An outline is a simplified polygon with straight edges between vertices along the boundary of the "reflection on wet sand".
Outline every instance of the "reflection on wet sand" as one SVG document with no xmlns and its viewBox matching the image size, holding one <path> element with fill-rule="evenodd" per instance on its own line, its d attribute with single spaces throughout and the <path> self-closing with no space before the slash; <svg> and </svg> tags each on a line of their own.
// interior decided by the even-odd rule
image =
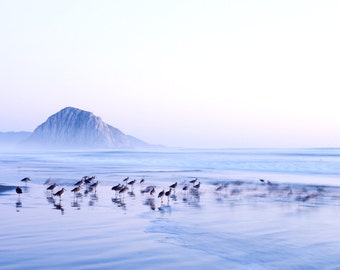
<svg viewBox="0 0 340 270">
<path fill-rule="evenodd" d="M 81 208 L 81 205 L 79 201 L 77 200 L 75 200 L 71 202 L 71 207 L 76 208 L 78 210 L 82 209 Z"/>
<path fill-rule="evenodd" d="M 116 197 L 111 199 L 114 204 L 118 207 L 123 208 L 121 209 L 126 210 L 126 204 L 124 200 L 125 199 L 120 197 Z"/>
<path fill-rule="evenodd" d="M 15 204 L 17 213 L 18 212 L 19 212 L 22 207 L 22 203 L 20 199 L 20 197 L 16 203 Z"/>
<path fill-rule="evenodd" d="M 62 204 L 61 203 L 61 202 L 57 203 L 54 203 L 54 209 L 59 210 L 60 210 L 62 215 L 64 215 L 64 208 Z"/>
<path fill-rule="evenodd" d="M 151 210 L 156 210 L 156 208 L 155 199 L 152 197 L 148 198 L 147 198 L 144 203 L 144 205 L 145 205 L 149 206 Z"/>
<path fill-rule="evenodd" d="M 80 192 L 76 193 L 74 195 L 73 201 L 71 203 L 71 207 L 76 208 L 78 210 L 80 210 L 83 197 L 83 194 Z"/>
<path fill-rule="evenodd" d="M 95 194 L 91 194 L 90 197 L 90 199 L 88 205 L 90 206 L 94 206 L 98 201 L 98 196 L 95 192 Z"/>
<path fill-rule="evenodd" d="M 140 192 L 135 192 L 137 180 L 128 181 L 129 177 L 124 178 L 122 182 L 109 187 L 102 187 L 98 190 L 99 181 L 92 182 L 95 177 L 84 177 L 75 183 L 71 191 L 73 195 L 69 205 L 76 210 L 81 210 L 84 203 L 91 207 L 95 206 L 99 200 L 99 196 L 104 188 L 106 193 L 115 192 L 111 198 L 112 203 L 123 210 L 127 210 L 127 207 L 130 203 L 135 205 L 139 201 L 153 211 L 158 210 L 162 212 L 170 212 L 174 204 L 179 205 L 181 204 L 200 209 L 203 203 L 201 199 L 202 196 L 207 196 L 218 204 L 236 205 L 240 202 L 255 203 L 289 203 L 293 205 L 313 207 L 333 203 L 339 201 L 339 187 L 335 187 L 318 185 L 294 184 L 278 183 L 263 179 L 256 181 L 229 180 L 223 181 L 216 181 L 208 183 L 203 183 L 196 178 L 190 181 L 176 182 L 164 188 L 157 184 L 152 184 L 145 187 L 145 180 L 139 182 Z M 61 201 L 70 199 L 67 190 L 63 187 L 54 193 L 53 191 L 59 184 L 53 183 L 45 189 L 46 200 L 49 204 L 53 205 L 53 209 L 60 210 L 63 215 L 66 209 Z M 30 192 L 30 187 L 26 185 L 22 187 L 14 187 L 15 191 L 18 195 L 17 201 L 15 203 L 16 210 L 19 211 L 22 207 L 21 197 Z"/>
<path fill-rule="evenodd" d="M 199 190 L 195 188 L 191 188 L 189 192 L 185 192 L 183 197 L 182 199 L 183 203 L 184 203 L 192 207 L 199 208 L 200 208 L 200 194 Z"/>
</svg>

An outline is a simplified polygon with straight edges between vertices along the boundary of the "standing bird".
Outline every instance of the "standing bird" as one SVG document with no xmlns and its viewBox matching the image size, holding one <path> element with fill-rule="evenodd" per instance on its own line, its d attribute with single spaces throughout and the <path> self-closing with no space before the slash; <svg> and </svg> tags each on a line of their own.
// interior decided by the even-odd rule
<svg viewBox="0 0 340 270">
<path fill-rule="evenodd" d="M 163 203 L 163 198 L 165 194 L 165 192 L 163 189 L 160 193 L 159 191 L 158 198 L 161 198 L 161 203 Z"/>
<path fill-rule="evenodd" d="M 85 182 L 85 184 L 86 186 L 90 184 L 93 179 L 94 181 L 95 177 L 95 176 L 90 177 L 86 176 L 85 179 L 83 176 L 83 178 Z"/>
<path fill-rule="evenodd" d="M 78 194 L 80 191 L 81 187 L 79 186 L 76 187 L 71 190 L 71 192 L 74 192 L 74 195 Z"/>
<path fill-rule="evenodd" d="M 149 194 L 152 196 L 153 196 L 156 191 L 154 187 L 151 188 L 153 189 L 151 189 Z"/>
<path fill-rule="evenodd" d="M 78 181 L 73 185 L 76 186 L 81 186 L 83 184 L 84 180 L 82 179 Z"/>
<path fill-rule="evenodd" d="M 175 190 L 177 186 L 177 182 L 173 183 L 173 184 L 169 186 L 169 188 Z"/>
<path fill-rule="evenodd" d="M 140 180 L 140 184 L 144 184 L 145 181 L 144 178 Z"/>
<path fill-rule="evenodd" d="M 172 189 L 170 188 L 169 190 L 165 192 L 165 196 L 169 199 L 167 201 L 169 205 L 169 201 Z"/>
<path fill-rule="evenodd" d="M 214 190 L 218 192 L 223 190 L 224 187 L 223 184 L 219 186 Z"/>
<path fill-rule="evenodd" d="M 195 183 L 197 180 L 197 178 L 194 179 L 189 181 L 191 184 L 195 184 Z"/>
<path fill-rule="evenodd" d="M 136 180 L 135 179 L 131 181 L 126 184 L 130 185 L 133 190 L 134 183 L 135 185 Z"/>
<path fill-rule="evenodd" d="M 54 189 L 57 185 L 58 184 L 54 183 L 48 187 L 47 188 L 46 190 L 51 190 L 52 193 Z"/>
<path fill-rule="evenodd" d="M 200 184 L 200 182 L 192 187 L 196 188 L 194 189 L 199 189 L 200 187 L 201 182 Z"/>
<path fill-rule="evenodd" d="M 119 189 L 119 193 L 120 197 L 122 195 L 124 195 L 124 194 L 129 188 L 126 186 L 122 186 L 120 190 Z"/>
<path fill-rule="evenodd" d="M 176 190 L 175 190 L 177 186 L 177 182 L 176 182 L 168 187 L 171 189 L 169 190 L 173 189 L 175 194 Z"/>
<path fill-rule="evenodd" d="M 16 187 L 16 192 L 18 195 L 20 200 L 20 194 L 24 193 L 23 192 L 21 188 L 20 187 Z"/>
<path fill-rule="evenodd" d="M 177 186 L 177 182 L 176 182 L 168 187 L 172 188 L 170 189 L 175 189 Z"/>
<path fill-rule="evenodd" d="M 67 189 L 63 188 L 52 195 L 57 196 L 58 196 L 61 201 L 61 196 L 64 192 L 64 191 Z"/>
<path fill-rule="evenodd" d="M 96 189 L 99 183 L 97 180 L 96 182 L 90 185 L 90 188 L 94 189 L 96 193 Z"/>
<path fill-rule="evenodd" d="M 121 184 L 118 184 L 114 186 L 110 189 L 113 190 L 114 190 L 117 194 L 118 190 L 119 192 L 122 187 Z"/>
<path fill-rule="evenodd" d="M 27 182 L 32 180 L 28 177 L 26 177 L 24 178 L 20 181 L 25 182 L 25 183 L 27 186 Z"/>
</svg>

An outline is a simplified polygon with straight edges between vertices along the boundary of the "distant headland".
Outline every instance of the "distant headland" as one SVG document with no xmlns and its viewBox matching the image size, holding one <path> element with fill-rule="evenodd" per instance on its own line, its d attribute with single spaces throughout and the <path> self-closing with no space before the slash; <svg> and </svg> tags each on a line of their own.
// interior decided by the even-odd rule
<svg viewBox="0 0 340 270">
<path fill-rule="evenodd" d="M 75 149 L 82 148 L 120 149 L 143 148 L 154 148 L 158 146 L 147 143 L 135 137 L 125 134 L 118 129 L 102 121 L 100 117 L 96 116 L 91 112 L 72 107 L 67 107 L 56 113 L 50 116 L 45 122 L 40 125 L 32 132 L 0 132 L 0 145 L 12 146 L 50 148 L 71 148 Z"/>
</svg>

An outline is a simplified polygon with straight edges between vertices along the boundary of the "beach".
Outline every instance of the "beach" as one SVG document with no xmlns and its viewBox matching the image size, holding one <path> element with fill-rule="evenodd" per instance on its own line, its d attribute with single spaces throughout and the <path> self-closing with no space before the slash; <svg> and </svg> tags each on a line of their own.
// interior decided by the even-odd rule
<svg viewBox="0 0 340 270">
<path fill-rule="evenodd" d="M 175 268 L 202 269 L 340 269 L 340 237 L 338 233 L 340 202 L 336 165 L 340 162 L 338 150 L 242 150 L 190 151 L 178 150 L 163 152 L 149 151 L 76 151 L 21 153 L 3 153 L 0 160 L 1 172 L 0 210 L 2 214 L 0 225 L 0 264 L 3 269 L 155 269 L 171 269 Z M 77 182 L 85 176 L 95 176 L 91 183 L 99 182 L 95 190 L 83 184 L 78 194 L 71 192 Z M 162 190 L 169 191 L 169 186 L 177 182 L 169 197 L 157 197 Z M 120 194 L 111 189 L 116 184 L 126 185 L 128 189 Z M 59 185 L 52 191 L 46 189 L 53 181 Z M 60 197 L 52 195 L 62 188 L 67 189 Z M 155 193 L 145 192 L 149 186 L 155 187 Z M 18 185 L 24 192 L 19 195 L 14 191 Z M 20 180 L 28 176 L 32 180 L 26 183 Z M 127 185 L 130 180 L 137 180 L 133 185 Z"/>
</svg>

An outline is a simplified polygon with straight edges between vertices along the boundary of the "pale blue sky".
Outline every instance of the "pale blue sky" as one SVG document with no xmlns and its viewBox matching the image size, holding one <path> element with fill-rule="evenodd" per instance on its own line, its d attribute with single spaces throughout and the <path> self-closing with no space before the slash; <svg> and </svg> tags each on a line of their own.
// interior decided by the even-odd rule
<svg viewBox="0 0 340 270">
<path fill-rule="evenodd" d="M 281 1 L 250 1 L 240 0 L 218 1 L 159 1 L 110 1 L 32 1 L 0 0 L 0 131 L 32 131 L 52 114 L 67 106 L 72 106 L 92 112 L 109 124 L 148 142 L 172 146 L 205 147 L 309 147 L 340 146 L 340 33 L 340 1 L 289 0 Z"/>
</svg>

